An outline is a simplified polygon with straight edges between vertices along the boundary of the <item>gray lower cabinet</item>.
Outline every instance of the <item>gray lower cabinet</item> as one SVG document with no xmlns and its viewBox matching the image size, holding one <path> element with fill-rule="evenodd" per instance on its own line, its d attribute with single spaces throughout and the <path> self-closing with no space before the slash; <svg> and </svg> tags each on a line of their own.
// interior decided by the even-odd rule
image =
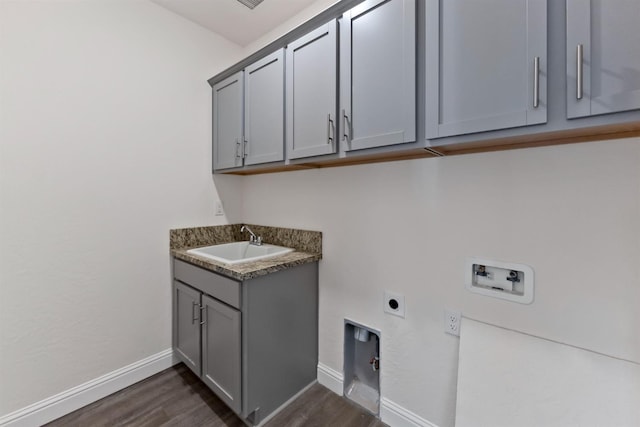
<svg viewBox="0 0 640 427">
<path fill-rule="evenodd" d="M 295 159 L 335 153 L 337 149 L 336 132 L 337 89 L 336 76 L 337 52 L 337 21 L 333 20 L 287 45 L 286 66 L 287 155 L 288 159 Z"/>
<path fill-rule="evenodd" d="M 201 344 L 200 312 L 201 296 L 201 292 L 174 280 L 173 293 L 173 304 L 174 336 L 173 343 L 174 351 L 179 357 L 192 371 L 198 375 L 201 373 L 201 360 L 200 356 Z"/>
<path fill-rule="evenodd" d="M 204 294 L 202 300 L 203 315 L 202 336 L 202 379 L 227 405 L 238 414 L 241 410 L 241 314 L 239 310 L 230 307 Z"/>
<path fill-rule="evenodd" d="M 340 23 L 340 137 L 343 152 L 398 144 L 416 141 L 416 0 L 367 0 L 343 14 Z"/>
<path fill-rule="evenodd" d="M 544 123 L 547 119 L 547 0 L 426 0 L 425 46 L 426 70 L 426 135 L 428 139 Z"/>
<path fill-rule="evenodd" d="M 213 85 L 213 165 L 214 171 L 239 167 L 243 165 L 242 143 L 243 133 L 243 72 L 241 71 Z"/>
<path fill-rule="evenodd" d="M 284 160 L 284 48 L 273 53 L 245 68 L 244 79 L 244 165 L 251 165 Z"/>
<path fill-rule="evenodd" d="M 566 30 L 567 40 L 567 117 L 572 118 L 596 115 L 636 109 L 640 109 L 640 30 L 640 0 L 567 0 L 567 26 Z"/>
<path fill-rule="evenodd" d="M 174 258 L 173 307 L 173 344 L 175 355 L 191 369 L 220 399 L 249 424 L 257 424 L 316 379 L 318 355 L 318 275 L 317 262 L 305 264 L 240 282 Z"/>
</svg>

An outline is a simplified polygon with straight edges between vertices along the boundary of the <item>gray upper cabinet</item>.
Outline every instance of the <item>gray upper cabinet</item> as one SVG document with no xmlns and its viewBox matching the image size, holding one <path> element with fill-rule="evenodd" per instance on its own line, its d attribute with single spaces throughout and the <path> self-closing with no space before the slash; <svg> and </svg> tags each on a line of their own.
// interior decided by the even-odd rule
<svg viewBox="0 0 640 427">
<path fill-rule="evenodd" d="M 286 105 L 287 123 L 286 127 L 287 157 L 293 159 L 335 153 L 337 149 L 336 133 L 337 89 L 336 77 L 337 69 L 337 47 L 336 24 L 335 19 L 287 45 L 286 62 Z"/>
<path fill-rule="evenodd" d="M 367 0 L 345 13 L 340 21 L 340 138 L 344 151 L 348 151 L 392 145 L 415 141 L 416 127 L 416 23 L 415 0 Z"/>
<path fill-rule="evenodd" d="M 173 289 L 174 293 L 173 304 L 174 315 L 173 345 L 176 352 L 184 362 L 196 375 L 200 376 L 201 366 L 200 347 L 201 343 L 200 322 L 200 292 L 190 287 L 175 281 Z"/>
<path fill-rule="evenodd" d="M 245 68 L 244 78 L 244 163 L 248 165 L 284 160 L 284 49 L 281 49 Z"/>
<path fill-rule="evenodd" d="M 240 413 L 241 409 L 241 312 L 230 307 L 206 295 L 202 295 L 202 301 L 204 317 L 202 335 L 203 339 L 202 344 L 203 349 L 202 380 L 235 412 Z"/>
<path fill-rule="evenodd" d="M 214 171 L 242 166 L 243 106 L 243 72 L 241 71 L 218 83 L 213 86 L 213 159 Z"/>
<path fill-rule="evenodd" d="M 640 109 L 640 30 L 640 0 L 567 0 L 567 117 L 572 118 L 616 112 L 635 109 Z"/>
<path fill-rule="evenodd" d="M 544 123 L 547 121 L 547 0 L 426 0 L 426 138 L 434 138 Z"/>
</svg>

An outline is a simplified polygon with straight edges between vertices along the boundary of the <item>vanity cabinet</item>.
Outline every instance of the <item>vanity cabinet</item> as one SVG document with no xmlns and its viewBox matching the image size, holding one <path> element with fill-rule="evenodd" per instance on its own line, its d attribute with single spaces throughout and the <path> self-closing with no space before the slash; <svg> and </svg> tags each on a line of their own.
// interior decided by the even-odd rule
<svg viewBox="0 0 640 427">
<path fill-rule="evenodd" d="M 287 46 L 286 76 L 287 158 L 294 159 L 335 153 L 337 149 L 336 133 L 337 89 L 336 76 L 337 68 L 337 34 L 336 21 L 332 20 L 298 39 Z"/>
<path fill-rule="evenodd" d="M 318 342 L 318 275 L 317 262 L 303 264 L 272 273 L 239 281 L 178 259 L 173 260 L 173 346 L 175 355 L 191 369 L 220 399 L 249 424 L 257 424 L 314 381 L 317 376 Z"/>
<path fill-rule="evenodd" d="M 426 83 L 426 138 L 436 138 L 544 123 L 547 119 L 547 0 L 426 0 Z"/>
<path fill-rule="evenodd" d="M 226 305 L 195 288 L 186 285 L 178 281 L 174 281 L 174 348 L 178 357 L 197 375 L 231 408 L 237 413 L 241 411 L 240 402 L 241 373 L 240 364 L 241 352 L 240 339 L 241 335 L 240 324 L 241 320 L 240 311 Z"/>
<path fill-rule="evenodd" d="M 213 161 L 214 171 L 239 167 L 243 165 L 242 141 L 243 135 L 243 70 L 213 85 Z"/>
<path fill-rule="evenodd" d="M 413 142 L 416 137 L 416 0 L 367 0 L 345 13 L 340 20 L 340 140 L 344 151 L 350 151 Z"/>
<path fill-rule="evenodd" d="M 640 2 L 636 0 L 566 0 L 567 24 L 566 32 L 567 84 L 567 118 L 577 118 L 636 109 L 640 109 L 640 30 Z"/>
</svg>

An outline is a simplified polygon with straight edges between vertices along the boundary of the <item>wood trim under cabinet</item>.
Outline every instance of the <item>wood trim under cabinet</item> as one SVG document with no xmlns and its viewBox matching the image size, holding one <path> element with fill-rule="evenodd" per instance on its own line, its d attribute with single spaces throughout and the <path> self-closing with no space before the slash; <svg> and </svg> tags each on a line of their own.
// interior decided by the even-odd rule
<svg viewBox="0 0 640 427">
<path fill-rule="evenodd" d="M 640 136 L 640 121 L 574 129 L 519 136 L 466 143 L 435 148 L 445 156 L 453 155 L 468 154 L 526 148 L 530 148 L 588 142 L 627 138 Z"/>
<path fill-rule="evenodd" d="M 235 170 L 224 173 L 235 175 L 250 175 L 332 167 L 356 165 L 415 159 L 500 151 L 525 148 L 530 148 L 588 142 L 628 138 L 640 136 L 640 121 L 543 133 L 504 138 L 494 139 L 423 149 L 425 148 L 398 151 L 338 159 L 318 160 L 302 164 L 269 166 L 247 170 Z"/>
</svg>

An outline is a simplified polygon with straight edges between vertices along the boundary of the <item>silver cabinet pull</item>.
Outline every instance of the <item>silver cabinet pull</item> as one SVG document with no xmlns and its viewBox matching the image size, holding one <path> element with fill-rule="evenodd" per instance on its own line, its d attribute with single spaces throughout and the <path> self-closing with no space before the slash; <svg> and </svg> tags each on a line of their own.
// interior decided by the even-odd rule
<svg viewBox="0 0 640 427">
<path fill-rule="evenodd" d="M 204 325 L 206 322 L 206 306 L 202 305 L 200 307 L 200 316 L 201 322 L 200 320 L 200 325 Z M 204 317 L 203 314 L 203 309 L 204 311 Z"/>
<path fill-rule="evenodd" d="M 343 131 L 342 140 L 346 140 L 349 144 L 351 141 L 351 122 L 348 115 L 347 115 L 345 110 L 343 108 L 342 113 L 343 123 Z"/>
<path fill-rule="evenodd" d="M 335 128 L 333 120 L 331 119 L 331 115 L 329 112 L 328 116 L 327 133 L 327 142 L 328 144 L 332 144 L 334 140 L 335 134 Z"/>
<path fill-rule="evenodd" d="M 583 44 L 578 44 L 576 50 L 576 99 L 580 101 L 583 97 Z"/>
<path fill-rule="evenodd" d="M 533 97 L 533 108 L 539 108 L 539 86 L 540 62 L 540 58 L 536 56 L 534 59 L 534 74 Z"/>
<path fill-rule="evenodd" d="M 241 157 L 240 153 L 239 155 L 240 143 L 239 138 L 235 138 L 236 148 L 235 155 L 236 159 L 242 158 Z"/>
<path fill-rule="evenodd" d="M 198 307 L 199 306 L 197 302 L 193 301 L 195 302 L 192 302 L 192 325 L 195 324 L 196 320 L 198 320 L 198 317 L 196 313 L 196 307 Z"/>
<path fill-rule="evenodd" d="M 243 150 L 243 156 L 241 157 L 246 158 L 247 156 L 247 147 L 248 141 L 245 137 L 244 141 Z"/>
</svg>

